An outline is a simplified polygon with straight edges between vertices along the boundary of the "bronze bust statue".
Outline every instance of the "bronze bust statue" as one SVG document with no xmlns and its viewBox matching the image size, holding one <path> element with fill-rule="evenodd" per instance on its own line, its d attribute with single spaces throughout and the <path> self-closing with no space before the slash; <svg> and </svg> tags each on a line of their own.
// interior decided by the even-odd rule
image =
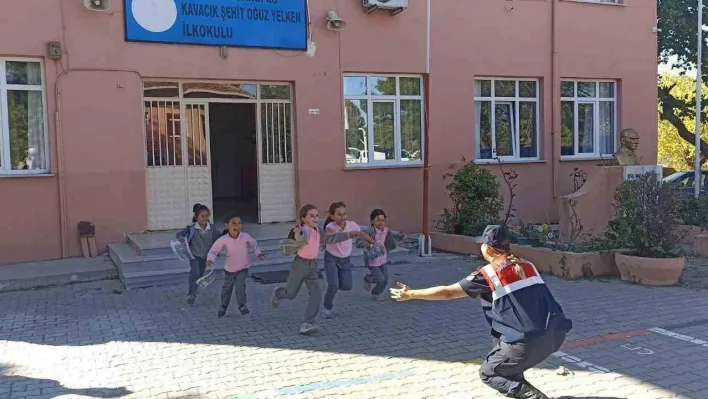
<svg viewBox="0 0 708 399">
<path fill-rule="evenodd" d="M 639 160 L 636 154 L 636 152 L 639 142 L 639 136 L 636 130 L 630 128 L 620 131 L 620 141 L 621 145 L 617 152 L 614 154 L 614 158 L 620 166 L 635 165 L 639 165 Z"/>
</svg>

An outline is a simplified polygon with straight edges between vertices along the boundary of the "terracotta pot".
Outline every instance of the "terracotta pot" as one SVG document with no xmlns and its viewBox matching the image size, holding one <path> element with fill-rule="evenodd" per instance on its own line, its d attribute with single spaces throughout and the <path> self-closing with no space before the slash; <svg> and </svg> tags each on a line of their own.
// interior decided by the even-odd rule
<svg viewBox="0 0 708 399">
<path fill-rule="evenodd" d="M 648 258 L 633 256 L 617 252 L 615 255 L 615 262 L 620 272 L 621 280 L 647 285 L 664 286 L 677 284 L 683 272 L 685 261 L 685 257 L 667 258 Z"/>
</svg>

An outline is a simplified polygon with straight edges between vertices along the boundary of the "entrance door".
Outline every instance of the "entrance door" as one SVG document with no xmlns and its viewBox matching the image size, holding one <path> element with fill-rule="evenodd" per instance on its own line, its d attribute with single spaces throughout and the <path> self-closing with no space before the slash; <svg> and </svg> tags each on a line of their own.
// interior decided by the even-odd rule
<svg viewBox="0 0 708 399">
<path fill-rule="evenodd" d="M 212 191 L 213 195 L 213 212 L 215 220 L 222 220 L 227 213 L 234 212 L 241 216 L 244 221 L 253 222 L 258 222 L 258 175 L 257 144 L 257 103 L 210 103 L 209 111 Z"/>
<path fill-rule="evenodd" d="M 210 108 L 208 103 L 200 102 L 184 102 L 185 127 L 184 131 L 187 138 L 185 145 L 187 165 L 185 169 L 186 173 L 186 192 L 188 217 L 191 221 L 192 215 L 191 211 L 194 204 L 199 203 L 212 209 L 211 161 L 210 148 L 209 116 Z"/>
<path fill-rule="evenodd" d="M 182 103 L 184 109 L 180 110 L 180 101 L 146 100 L 144 105 L 145 110 L 147 162 L 146 170 L 148 230 L 169 230 L 183 227 L 191 221 L 191 211 L 193 204 L 200 203 L 211 207 L 211 176 L 209 163 L 208 125 L 205 123 L 208 117 L 208 103 Z"/>
<path fill-rule="evenodd" d="M 259 127 L 259 190 L 259 223 L 286 222 L 296 220 L 294 188 L 295 173 L 293 160 L 292 137 L 292 104 L 288 101 L 262 101 L 258 109 Z"/>
</svg>

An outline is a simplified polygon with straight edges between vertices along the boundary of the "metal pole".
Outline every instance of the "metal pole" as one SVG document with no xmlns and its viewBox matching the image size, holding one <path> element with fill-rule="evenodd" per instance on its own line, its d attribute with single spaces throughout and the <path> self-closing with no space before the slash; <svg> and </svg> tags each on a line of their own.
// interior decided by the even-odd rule
<svg viewBox="0 0 708 399">
<path fill-rule="evenodd" d="M 700 149 L 701 145 L 701 125 L 702 95 L 702 51 L 703 37 L 702 33 L 703 21 L 703 0 L 698 0 L 698 8 L 697 55 L 696 78 L 696 91 L 695 146 L 694 194 L 696 198 L 699 196 L 701 187 L 701 167 L 700 163 L 701 153 Z"/>
</svg>

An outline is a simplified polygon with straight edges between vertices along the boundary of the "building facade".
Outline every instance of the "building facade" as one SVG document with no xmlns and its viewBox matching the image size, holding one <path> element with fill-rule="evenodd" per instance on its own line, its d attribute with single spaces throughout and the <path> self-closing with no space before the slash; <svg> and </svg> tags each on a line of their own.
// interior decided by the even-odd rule
<svg viewBox="0 0 708 399">
<path fill-rule="evenodd" d="M 573 191 L 572 171 L 578 167 L 592 176 L 598 162 L 618 149 L 618 131 L 631 126 L 641 134 L 639 153 L 646 164 L 656 164 L 656 3 L 644 0 L 493 0 L 413 0 L 396 15 L 381 9 L 368 13 L 360 0 L 178 1 L 113 0 L 106 12 L 89 11 L 82 0 L 4 0 L 0 36 L 0 264 L 80 255 L 76 224 L 84 219 L 96 223 L 98 247 L 123 239 L 124 233 L 177 228 L 190 222 L 192 204 L 198 202 L 212 206 L 216 217 L 235 209 L 248 221 L 265 223 L 294 221 L 299 205 L 315 203 L 323 213 L 331 201 L 346 201 L 351 219 L 364 222 L 372 208 L 384 208 L 393 226 L 411 232 L 422 230 L 425 165 L 429 169 L 427 218 L 432 223 L 448 203 L 442 177 L 465 157 L 498 172 L 497 157 L 519 173 L 516 206 L 523 221 L 557 221 L 558 197 Z M 346 24 L 329 23 L 325 17 L 333 10 Z M 177 20 L 179 32 L 167 35 Z"/>
</svg>

